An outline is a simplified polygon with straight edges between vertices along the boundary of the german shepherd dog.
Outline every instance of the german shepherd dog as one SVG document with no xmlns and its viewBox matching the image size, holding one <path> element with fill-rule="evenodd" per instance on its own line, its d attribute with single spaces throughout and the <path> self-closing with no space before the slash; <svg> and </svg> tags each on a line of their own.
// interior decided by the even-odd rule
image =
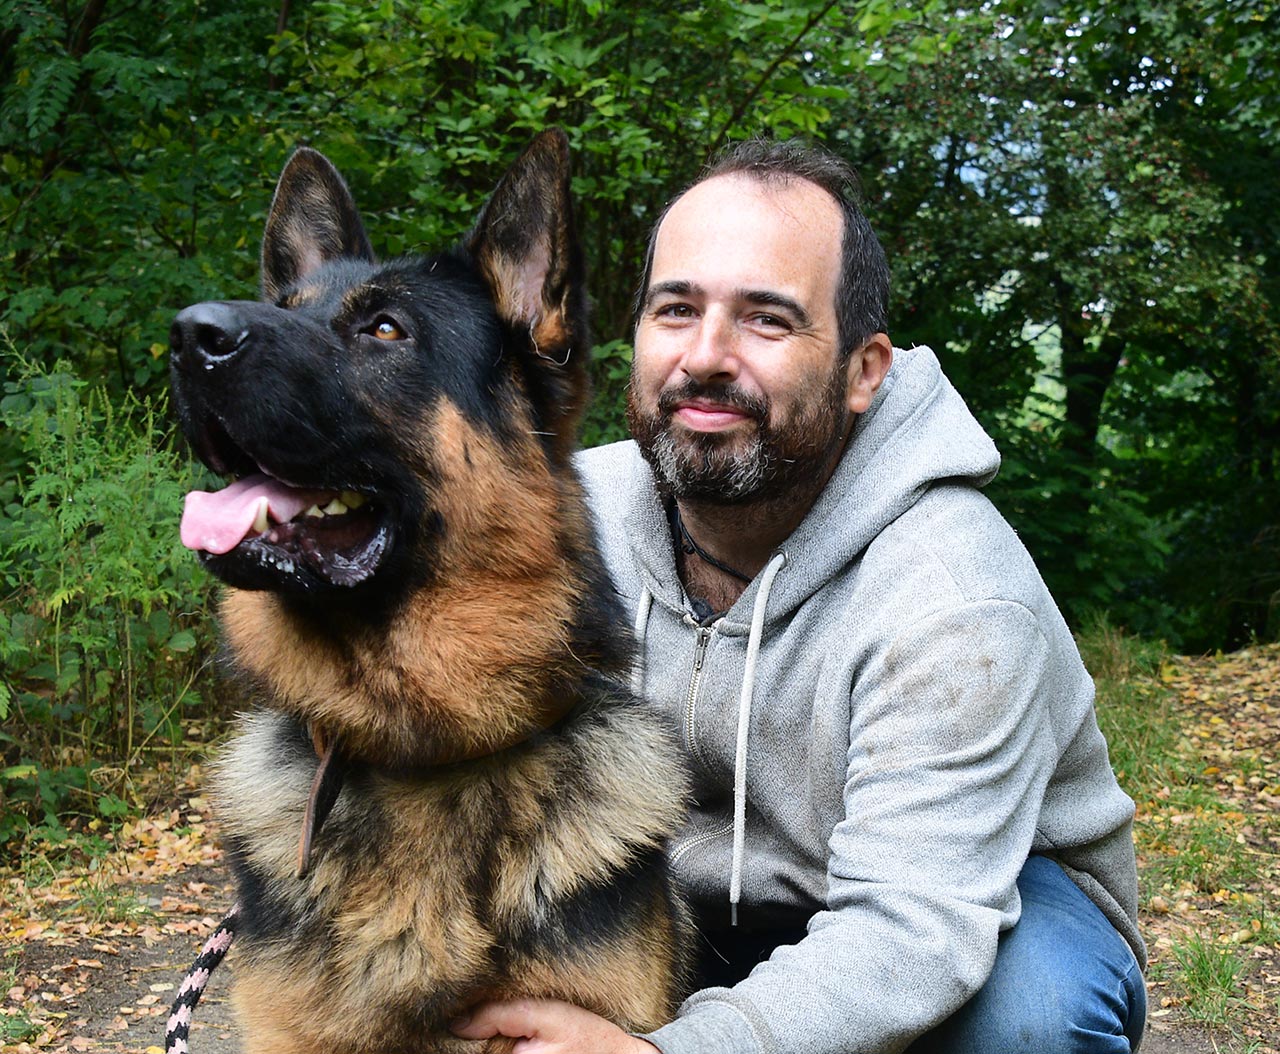
<svg viewBox="0 0 1280 1054">
<path fill-rule="evenodd" d="M 229 669 L 256 704 L 216 768 L 214 796 L 241 902 L 233 998 L 249 1049 L 278 1052 L 507 1052 L 513 1040 L 461 1041 L 446 1026 L 478 1000 L 529 995 L 566 999 L 638 1031 L 669 1021 L 682 984 L 688 916 L 668 885 L 664 845 L 682 818 L 684 781 L 671 735 L 627 687 L 634 651 L 597 550 L 571 457 L 587 387 L 586 299 L 571 212 L 567 140 L 555 129 L 539 136 L 500 182 L 463 244 L 450 251 L 378 264 L 344 180 L 321 154 L 301 148 L 286 165 L 274 195 L 262 248 L 262 302 L 209 302 L 183 309 L 172 326 L 171 364 L 174 401 L 183 431 L 203 463 L 233 482 L 222 492 L 189 496 L 182 527 L 184 541 L 227 586 L 219 611 Z"/>
</svg>

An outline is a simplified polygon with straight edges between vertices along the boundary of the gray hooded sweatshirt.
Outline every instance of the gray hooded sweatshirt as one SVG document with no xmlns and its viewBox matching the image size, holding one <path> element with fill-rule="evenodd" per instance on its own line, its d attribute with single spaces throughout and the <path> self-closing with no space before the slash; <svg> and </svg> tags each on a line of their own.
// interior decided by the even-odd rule
<svg viewBox="0 0 1280 1054">
<path fill-rule="evenodd" d="M 727 925 L 740 900 L 742 926 L 808 926 L 803 941 L 779 949 L 735 987 L 701 990 L 685 1002 L 676 1020 L 647 1037 L 667 1054 L 842 1054 L 899 1050 L 957 1010 L 983 984 L 993 966 L 998 935 L 1020 917 L 1016 878 L 1030 852 L 1049 854 L 1102 910 L 1145 966 L 1145 950 L 1136 928 L 1137 896 L 1131 802 L 1116 783 L 1093 709 L 1093 688 L 1067 627 L 1023 545 L 979 489 L 995 475 L 1000 457 L 926 347 L 896 352 L 893 366 L 815 507 L 728 612 L 709 626 L 698 626 L 677 576 L 667 520 L 649 468 L 630 441 L 587 451 L 579 459 L 606 562 L 635 619 L 643 650 L 642 689 L 679 723 L 692 772 L 693 804 L 686 829 L 670 852 L 676 879 L 711 925 Z"/>
</svg>

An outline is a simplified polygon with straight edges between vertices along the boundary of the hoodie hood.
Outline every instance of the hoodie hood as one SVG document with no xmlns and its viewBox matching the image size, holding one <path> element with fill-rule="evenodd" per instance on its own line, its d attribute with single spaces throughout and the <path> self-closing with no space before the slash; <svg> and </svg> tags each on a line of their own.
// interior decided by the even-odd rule
<svg viewBox="0 0 1280 1054">
<path fill-rule="evenodd" d="M 883 529 L 913 506 L 932 484 L 940 480 L 954 480 L 982 486 L 994 479 L 1001 460 L 995 446 L 942 371 L 935 353 L 925 345 L 895 350 L 893 365 L 867 411 L 861 415 L 839 465 L 807 516 L 780 548 L 789 555 L 785 572 L 771 585 L 765 625 L 787 618 L 836 572 L 858 558 Z M 679 613 L 685 604 L 678 582 L 672 583 L 668 570 L 671 560 L 666 514 L 654 489 L 650 468 L 636 453 L 636 470 L 646 475 L 649 485 L 631 491 L 641 496 L 624 515 L 638 573 L 654 600 Z M 747 633 L 761 579 L 757 577 L 721 621 L 722 632 Z"/>
</svg>

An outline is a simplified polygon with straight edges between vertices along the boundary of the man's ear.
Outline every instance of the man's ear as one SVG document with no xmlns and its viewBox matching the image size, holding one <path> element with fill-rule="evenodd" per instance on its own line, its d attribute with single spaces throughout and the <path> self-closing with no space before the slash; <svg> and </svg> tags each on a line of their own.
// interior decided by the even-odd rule
<svg viewBox="0 0 1280 1054">
<path fill-rule="evenodd" d="M 871 336 L 862 347 L 854 350 L 849 357 L 846 379 L 846 404 L 851 413 L 860 414 L 866 411 L 892 365 L 893 345 L 886 333 L 876 333 Z"/>
<path fill-rule="evenodd" d="M 340 258 L 351 258 L 373 262 L 374 256 L 352 196 L 337 169 L 320 152 L 304 147 L 298 149 L 285 165 L 275 191 L 263 240 L 261 258 L 261 297 L 268 302 L 275 302 L 283 291 L 328 261 Z"/>
<path fill-rule="evenodd" d="M 587 304 L 581 251 L 575 234 L 570 185 L 569 147 L 566 135 L 557 128 L 541 133 L 502 178 L 465 241 L 490 287 L 500 318 L 514 330 L 528 334 L 529 354 L 524 357 L 527 376 L 542 389 L 541 398 L 535 397 L 547 419 L 542 425 L 560 436 L 563 443 L 572 443 L 577 417 L 586 401 L 589 342 L 586 323 Z"/>
</svg>

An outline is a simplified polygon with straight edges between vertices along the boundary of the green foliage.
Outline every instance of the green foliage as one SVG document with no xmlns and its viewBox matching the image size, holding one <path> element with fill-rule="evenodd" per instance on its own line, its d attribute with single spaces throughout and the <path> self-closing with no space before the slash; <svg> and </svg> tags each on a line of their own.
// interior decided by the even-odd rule
<svg viewBox="0 0 1280 1054">
<path fill-rule="evenodd" d="M 616 340 L 595 346 L 592 350 L 592 372 L 596 379 L 595 391 L 584 422 L 582 439 L 584 447 L 592 447 L 628 438 L 629 434 L 619 409 L 625 402 L 625 393 L 631 366 L 632 346 L 624 341 Z"/>
<path fill-rule="evenodd" d="M 38 1037 L 43 1030 L 41 1025 L 34 1023 L 22 1010 L 15 1013 L 0 1016 L 0 1040 L 7 1044 L 19 1044 L 34 1040 Z"/>
<path fill-rule="evenodd" d="M 1280 563 L 1274 512 L 1280 449 L 1280 378 L 1277 374 L 1276 189 L 1273 125 L 1257 109 L 1245 120 L 1241 97 L 1273 90 L 1275 77 L 1244 85 L 1232 47 L 1261 75 L 1277 5 L 1257 2 L 1247 16 L 1220 3 L 1169 1 L 1142 9 L 1085 2 L 1063 5 L 1028 1 L 943 13 L 924 27 L 949 44 L 931 64 L 914 64 L 885 97 L 854 92 L 845 119 L 852 156 L 859 158 L 896 271 L 895 338 L 933 344 L 956 384 L 1008 457 L 992 494 L 1014 521 L 1071 618 L 1101 604 L 1134 628 L 1196 650 L 1275 635 Z"/>
<path fill-rule="evenodd" d="M 142 750 L 181 741 L 180 717 L 201 699 L 192 684 L 210 648 L 204 574 L 178 543 L 176 525 L 184 492 L 194 483 L 190 470 L 170 446 L 158 404 L 130 397 L 117 408 L 103 393 L 61 369 L 41 370 L 11 354 L 0 413 L 5 429 L 0 457 L 17 470 L 5 485 L 0 520 L 0 587 L 6 600 L 0 618 L 0 658 L 3 662 L 5 728 L 0 734 L 0 786 L 10 806 L 0 821 L 0 843 L 34 821 L 56 826 L 66 810 L 117 818 L 126 805 L 118 793 Z"/>
<path fill-rule="evenodd" d="M 7 57 L 0 67 L 0 215 L 7 233 L 0 251 L 0 289 L 12 338 L 46 366 L 65 358 L 78 375 L 106 378 L 114 388 L 153 387 L 163 380 L 164 335 L 174 308 L 198 299 L 252 295 L 258 238 L 274 177 L 293 146 L 308 142 L 324 150 L 352 178 L 380 249 L 391 255 L 458 237 L 504 166 L 547 124 L 561 123 L 574 143 L 581 226 L 587 234 L 598 333 L 604 341 L 625 338 L 630 298 L 648 225 L 673 187 L 687 180 L 726 137 L 762 131 L 820 133 L 849 89 L 844 74 L 870 64 L 898 68 L 912 60 L 916 15 L 879 3 L 844 5 L 825 0 L 774 0 L 743 6 L 712 0 L 675 11 L 597 0 L 543 8 L 524 0 L 295 4 L 278 26 L 253 4 L 210 9 L 198 0 L 147 2 L 105 18 L 101 6 L 8 0 Z M 904 41 L 887 60 L 874 47 L 891 30 Z"/>
<path fill-rule="evenodd" d="M 607 1 L 455 0 L 261 5 L 145 0 L 133 6 L 0 0 L 0 300 L 7 329 L 40 371 L 10 393 L 11 436 L 0 440 L 6 507 L 0 569 L 13 600 L 0 615 L 6 674 L 0 681 L 0 711 L 33 723 L 5 752 L 5 778 L 38 817 L 37 802 L 98 802 L 92 762 L 72 750 L 50 773 L 44 759 L 135 725 L 134 746 L 158 726 L 152 668 L 191 672 L 207 649 L 193 598 L 200 591 L 191 562 L 167 563 L 157 534 L 114 540 L 76 498 L 119 503 L 140 526 L 157 522 L 131 505 L 149 484 L 91 470 L 104 457 L 142 469 L 140 450 L 42 447 L 29 437 L 35 416 L 85 437 L 164 431 L 152 409 L 165 377 L 166 333 L 174 310 L 195 300 L 254 296 L 257 246 L 276 172 L 298 143 L 320 147 L 348 174 L 382 254 L 441 246 L 462 234 L 498 175 L 535 132 L 555 122 L 569 132 L 598 344 L 590 353 L 597 397 L 584 425 L 588 444 L 621 438 L 632 296 L 649 227 L 670 195 L 725 141 L 753 134 L 811 135 L 855 162 L 895 272 L 891 329 L 898 343 L 929 342 L 1006 457 L 991 494 L 1014 521 L 1073 620 L 1102 607 L 1122 623 L 1185 648 L 1224 646 L 1280 633 L 1280 531 L 1274 511 L 1280 461 L 1280 364 L 1275 305 L 1280 297 L 1275 35 L 1280 16 L 1275 0 L 1164 0 L 1146 7 L 1037 0 L 974 6 L 819 0 L 703 1 L 664 8 Z M 116 725 L 100 718 L 109 697 L 137 719 Z M 60 398 L 86 416 L 78 424 L 57 418 Z M 92 578 L 89 559 L 109 562 Z"/>
</svg>

